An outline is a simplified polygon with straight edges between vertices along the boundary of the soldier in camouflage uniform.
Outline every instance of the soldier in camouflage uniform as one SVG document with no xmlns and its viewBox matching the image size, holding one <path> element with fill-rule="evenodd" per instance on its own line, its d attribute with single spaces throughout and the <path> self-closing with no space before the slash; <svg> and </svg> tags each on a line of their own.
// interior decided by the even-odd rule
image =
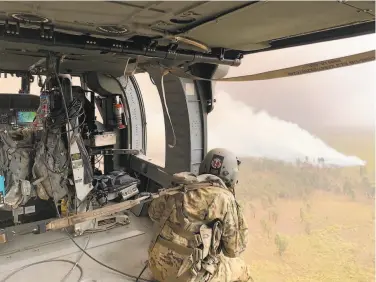
<svg viewBox="0 0 376 282">
<path fill-rule="evenodd" d="M 149 266 L 155 279 L 160 282 L 251 282 L 250 267 L 238 256 L 246 249 L 247 243 L 248 229 L 241 209 L 234 196 L 234 188 L 237 183 L 237 175 L 240 162 L 232 153 L 224 149 L 214 149 L 209 152 L 200 166 L 199 176 L 187 173 L 181 173 L 174 175 L 174 182 L 178 184 L 177 188 L 167 189 L 172 191 L 152 201 L 149 210 L 149 216 L 156 223 L 157 231 L 149 249 Z"/>
</svg>

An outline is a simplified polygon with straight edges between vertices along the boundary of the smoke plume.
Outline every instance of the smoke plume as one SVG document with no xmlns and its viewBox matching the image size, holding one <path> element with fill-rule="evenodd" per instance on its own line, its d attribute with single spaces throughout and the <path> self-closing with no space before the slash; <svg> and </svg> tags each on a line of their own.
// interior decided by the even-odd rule
<svg viewBox="0 0 376 282">
<path fill-rule="evenodd" d="M 242 102 L 234 100 L 229 94 L 223 91 L 217 91 L 215 108 L 208 116 L 208 149 L 216 147 L 224 147 L 230 149 L 240 157 L 259 157 L 294 162 L 298 159 L 305 161 L 306 157 L 312 162 L 317 162 L 318 158 L 323 158 L 326 164 L 342 166 L 357 166 L 366 164 L 356 156 L 347 156 L 330 147 L 321 140 L 295 124 L 271 116 L 265 111 L 257 112 Z M 165 159 L 165 134 L 163 110 L 158 91 L 150 81 L 149 75 L 144 74 L 137 74 L 136 76 L 143 95 L 147 119 L 147 146 L 148 156 L 153 161 L 163 166 Z"/>
<path fill-rule="evenodd" d="M 230 149 L 240 157 L 258 157 L 295 162 L 297 159 L 304 160 L 308 158 L 309 162 L 316 163 L 319 158 L 323 158 L 326 164 L 338 166 L 358 166 L 365 165 L 365 162 L 354 156 L 347 156 L 337 151 L 326 144 L 321 140 L 300 127 L 296 124 L 282 120 L 271 116 L 265 111 L 256 112 L 251 108 L 243 103 L 232 99 L 228 93 L 220 91 L 216 96 L 217 98 L 213 112 L 208 115 L 208 149 L 219 147 L 224 147 Z"/>
</svg>

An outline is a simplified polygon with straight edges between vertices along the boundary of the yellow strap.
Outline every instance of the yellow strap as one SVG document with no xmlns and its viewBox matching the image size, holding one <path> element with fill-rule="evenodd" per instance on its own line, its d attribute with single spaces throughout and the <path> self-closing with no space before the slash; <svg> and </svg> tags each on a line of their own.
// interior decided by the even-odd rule
<svg viewBox="0 0 376 282">
<path fill-rule="evenodd" d="M 164 195 L 167 195 L 172 196 L 179 193 L 183 192 L 187 192 L 197 190 L 203 188 L 211 187 L 211 186 L 223 188 L 227 190 L 228 189 L 221 186 L 221 185 L 217 183 L 205 182 L 200 182 L 202 183 L 183 184 L 179 184 L 179 186 L 171 188 L 168 188 L 160 189 L 158 193 L 151 195 L 154 199 Z"/>
<path fill-rule="evenodd" d="M 151 241 L 150 247 L 150 251 L 153 249 L 168 219 L 172 213 L 175 207 L 175 199 L 171 197 L 171 198 L 168 199 L 165 210 L 164 211 L 161 219 L 158 225 L 157 231 L 155 233 Z"/>
<path fill-rule="evenodd" d="M 282 69 L 255 74 L 242 76 L 225 78 L 215 79 L 209 79 L 195 76 L 184 72 L 180 69 L 169 69 L 165 71 L 171 74 L 182 78 L 186 78 L 194 80 L 217 81 L 227 82 L 246 81 L 254 81 L 265 80 L 288 77 L 318 72 L 328 70 L 344 67 L 350 66 L 373 61 L 375 60 L 375 50 L 369 51 L 339 58 L 321 61 Z"/>
</svg>

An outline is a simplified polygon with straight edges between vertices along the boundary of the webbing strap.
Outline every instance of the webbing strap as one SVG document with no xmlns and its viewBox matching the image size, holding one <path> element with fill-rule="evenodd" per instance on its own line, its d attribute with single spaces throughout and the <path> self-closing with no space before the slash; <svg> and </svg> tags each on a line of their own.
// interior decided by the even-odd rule
<svg viewBox="0 0 376 282">
<path fill-rule="evenodd" d="M 182 229 L 181 227 L 176 224 L 171 222 L 167 222 L 166 225 L 169 226 L 174 233 L 188 240 L 194 240 L 195 234 L 186 230 Z"/>
<path fill-rule="evenodd" d="M 163 189 L 159 190 L 159 195 L 173 195 L 179 193 L 183 191 L 185 192 L 192 191 L 199 189 L 204 188 L 211 186 L 222 187 L 222 186 L 216 183 L 206 182 L 202 182 L 200 183 L 186 184 L 182 184 L 177 187 L 170 188 L 166 189 Z"/>
<path fill-rule="evenodd" d="M 176 68 L 166 69 L 165 72 L 182 78 L 186 78 L 194 80 L 216 81 L 229 82 L 239 82 L 252 81 L 267 80 L 294 76 L 312 73 L 344 67 L 370 62 L 375 60 L 375 50 L 371 50 L 366 52 L 356 54 L 348 56 L 345 56 L 333 59 L 320 61 L 296 66 L 272 71 L 249 75 L 234 77 L 215 79 L 209 79 L 196 76 L 184 72 L 180 69 Z"/>
<path fill-rule="evenodd" d="M 185 256 L 189 256 L 193 253 L 193 249 L 188 247 L 186 247 L 171 241 L 164 239 L 161 235 L 158 240 L 158 244 L 159 243 L 167 248 L 177 251 L 180 254 Z"/>
<path fill-rule="evenodd" d="M 152 239 L 150 247 L 150 249 L 151 251 L 154 247 L 159 236 L 167 221 L 173 211 L 175 207 L 175 199 L 172 197 L 170 197 L 167 202 L 167 205 L 162 217 L 159 223 L 158 228 Z"/>
</svg>

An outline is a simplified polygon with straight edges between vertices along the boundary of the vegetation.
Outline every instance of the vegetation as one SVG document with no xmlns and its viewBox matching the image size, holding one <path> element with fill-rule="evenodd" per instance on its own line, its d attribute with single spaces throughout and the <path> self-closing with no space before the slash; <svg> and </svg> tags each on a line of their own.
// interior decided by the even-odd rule
<svg viewBox="0 0 376 282">
<path fill-rule="evenodd" d="M 244 254 L 245 258 L 252 266 L 255 281 L 262 282 L 290 282 L 294 281 L 313 282 L 345 282 L 355 281 L 366 282 L 374 280 L 375 249 L 374 228 L 374 201 L 375 191 L 371 177 L 366 175 L 357 168 L 320 168 L 302 164 L 291 164 L 263 159 L 247 159 L 242 161 L 242 168 L 237 191 L 237 197 L 245 209 L 249 228 L 249 246 Z"/>
<path fill-rule="evenodd" d="M 268 221 L 267 221 L 263 219 L 259 221 L 261 222 L 260 223 L 263 231 L 267 236 L 269 239 L 270 237 L 271 227 Z"/>
<path fill-rule="evenodd" d="M 288 243 L 286 237 L 279 234 L 276 234 L 275 237 L 275 244 L 277 248 L 279 256 L 282 256 L 285 251 L 286 251 Z"/>
<path fill-rule="evenodd" d="M 368 177 L 363 175 L 359 172 L 359 168 L 349 168 L 327 167 L 320 168 L 309 165 L 302 164 L 298 166 L 280 161 L 276 161 L 265 159 L 247 159 L 242 161 L 242 168 L 246 167 L 247 171 L 251 171 L 252 173 L 243 174 L 239 182 L 239 188 L 237 190 L 237 196 L 244 196 L 261 199 L 262 207 L 266 210 L 273 206 L 276 199 L 294 199 L 292 198 L 307 199 L 315 191 L 325 191 L 348 196 L 350 199 L 355 200 L 357 196 L 371 198 L 375 196 L 375 188 L 374 184 Z"/>
<path fill-rule="evenodd" d="M 275 210 L 270 210 L 269 213 L 269 219 L 272 223 L 277 224 L 278 218 L 278 212 Z"/>
</svg>

